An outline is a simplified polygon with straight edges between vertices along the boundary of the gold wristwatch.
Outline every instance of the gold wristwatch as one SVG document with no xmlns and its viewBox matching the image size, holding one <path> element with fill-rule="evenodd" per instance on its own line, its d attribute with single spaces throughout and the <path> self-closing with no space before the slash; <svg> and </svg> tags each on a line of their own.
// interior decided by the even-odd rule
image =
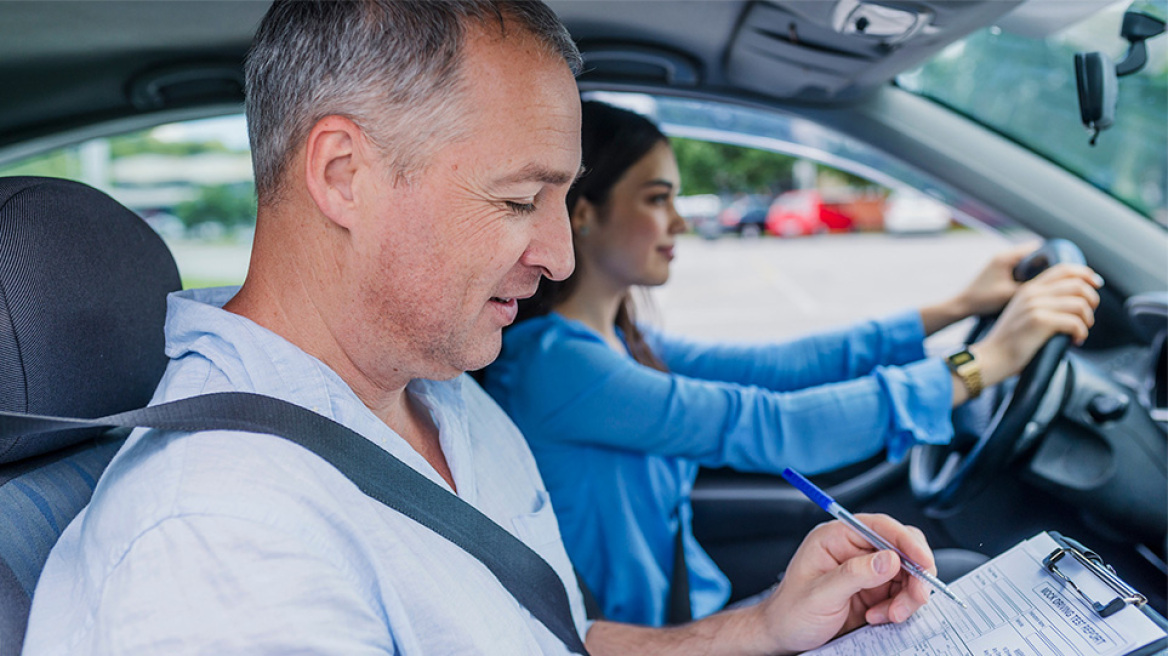
<svg viewBox="0 0 1168 656">
<path fill-rule="evenodd" d="M 980 366 L 975 357 L 966 347 L 950 355 L 946 359 L 949 368 L 961 381 L 967 392 L 969 399 L 975 398 L 982 392 L 983 384 Z"/>
</svg>

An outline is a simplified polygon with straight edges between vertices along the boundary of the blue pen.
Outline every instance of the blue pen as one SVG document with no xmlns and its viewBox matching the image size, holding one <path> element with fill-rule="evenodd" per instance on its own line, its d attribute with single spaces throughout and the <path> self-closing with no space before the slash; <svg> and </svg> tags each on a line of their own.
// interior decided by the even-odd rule
<svg viewBox="0 0 1168 656">
<path fill-rule="evenodd" d="M 920 579 L 943 593 L 964 608 L 969 608 L 947 585 L 916 563 L 900 550 L 869 528 L 822 490 L 804 477 L 790 468 L 786 468 L 781 474 L 786 480 L 824 510 L 857 532 L 877 549 L 893 551 L 899 556 L 901 567 L 910 574 Z"/>
</svg>

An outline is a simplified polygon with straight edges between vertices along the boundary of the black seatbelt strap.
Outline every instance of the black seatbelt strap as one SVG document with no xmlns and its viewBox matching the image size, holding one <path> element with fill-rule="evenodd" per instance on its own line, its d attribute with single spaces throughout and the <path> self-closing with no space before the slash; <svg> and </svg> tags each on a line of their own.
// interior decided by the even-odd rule
<svg viewBox="0 0 1168 656">
<path fill-rule="evenodd" d="M 675 533 L 674 546 L 673 568 L 666 613 L 666 623 L 670 625 L 684 624 L 693 620 L 691 603 L 688 571 L 684 551 L 684 531 L 679 512 L 678 514 L 678 527 Z"/>
<path fill-rule="evenodd" d="M 480 560 L 510 593 L 521 604 L 573 652 L 587 655 L 574 623 L 563 582 L 543 558 L 480 511 L 349 428 L 305 408 L 271 397 L 250 393 L 234 392 L 203 395 L 95 419 L 64 418 L 0 412 L 0 435 L 30 435 L 82 427 L 147 427 L 170 431 L 195 432 L 210 430 L 230 430 L 277 435 L 308 449 L 334 466 L 369 496 L 434 531 Z"/>
<path fill-rule="evenodd" d="M 586 617 L 589 620 L 601 620 L 605 619 L 603 611 L 588 585 L 579 572 L 574 567 L 575 576 L 583 598 Z"/>
</svg>

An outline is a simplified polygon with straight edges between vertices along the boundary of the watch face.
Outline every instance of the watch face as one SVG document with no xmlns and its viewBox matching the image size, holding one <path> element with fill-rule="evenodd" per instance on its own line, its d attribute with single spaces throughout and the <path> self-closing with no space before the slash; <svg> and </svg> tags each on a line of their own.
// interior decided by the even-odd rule
<svg viewBox="0 0 1168 656">
<path fill-rule="evenodd" d="M 955 366 L 959 367 L 974 360 L 972 355 L 968 350 L 964 350 L 950 356 L 949 361 Z"/>
</svg>

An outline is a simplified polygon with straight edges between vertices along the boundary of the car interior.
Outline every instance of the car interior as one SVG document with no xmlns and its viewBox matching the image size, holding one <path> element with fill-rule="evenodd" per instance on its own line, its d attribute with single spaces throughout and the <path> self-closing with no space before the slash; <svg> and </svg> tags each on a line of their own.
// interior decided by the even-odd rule
<svg viewBox="0 0 1168 656">
<path fill-rule="evenodd" d="M 15 177 L 0 179 L 0 289 L 4 290 L 0 304 L 0 368 L 3 372 L 4 409 L 39 415 L 97 417 L 140 407 L 148 403 L 166 364 L 161 330 L 165 316 L 165 295 L 181 288 L 177 266 L 163 242 L 139 217 L 100 191 L 73 181 L 33 177 Z M 24 435 L 5 423 L 0 440 L 0 502 L 4 518 L 0 534 L 4 546 L 0 574 L 0 647 L 7 654 L 19 653 L 32 594 L 48 552 L 67 524 L 86 504 L 101 473 L 129 431 L 86 429 Z"/>
<path fill-rule="evenodd" d="M 872 150 L 895 164 L 870 173 L 923 187 L 991 228 L 1000 216 L 1047 240 L 1045 265 L 1064 259 L 1068 245 L 1107 280 L 1091 337 L 1082 346 L 1053 341 L 1022 375 L 953 413 L 958 436 L 950 446 L 917 448 L 902 462 L 889 462 L 881 455 L 813 479 L 852 512 L 883 512 L 923 529 L 933 547 L 995 555 L 1042 530 L 1057 530 L 1094 548 L 1163 615 L 1168 600 L 1168 227 L 1012 135 L 909 89 L 902 76 L 987 29 L 1036 38 L 1055 34 L 1116 3 L 1107 0 L 551 0 L 586 59 L 578 83 L 582 93 L 647 95 L 678 108 L 662 125 L 668 133 L 731 141 L 747 116 L 783 115 Z M 162 336 L 166 294 L 183 286 L 169 248 L 139 216 L 99 189 L 48 177 L 0 177 L 0 411 L 88 418 L 145 406 L 165 365 Z M 14 0 L 0 4 L 0 71 L 6 87 L 0 107 L 0 167 L 62 146 L 179 120 L 238 114 L 243 100 L 242 61 L 267 1 L 108 0 L 46 2 Z M 0 419 L 0 656 L 18 655 L 36 578 L 57 536 L 86 503 L 103 469 L 126 434 L 124 429 L 24 436 Z M 705 469 L 693 492 L 695 534 L 733 584 L 733 600 L 749 597 L 772 585 L 807 532 L 826 518 L 822 510 L 777 476 Z M 701 117 L 711 128 L 686 127 L 685 103 L 708 102 L 734 109 Z M 1102 149 L 1120 137 L 1103 123 L 1124 121 L 1122 104 L 1118 114 L 1089 122 Z M 1163 50 L 1151 49 L 1151 69 L 1166 77 Z M 1147 136 L 1168 160 L 1168 141 L 1163 131 Z M 985 317 L 965 339 L 970 342 L 993 322 Z"/>
</svg>

